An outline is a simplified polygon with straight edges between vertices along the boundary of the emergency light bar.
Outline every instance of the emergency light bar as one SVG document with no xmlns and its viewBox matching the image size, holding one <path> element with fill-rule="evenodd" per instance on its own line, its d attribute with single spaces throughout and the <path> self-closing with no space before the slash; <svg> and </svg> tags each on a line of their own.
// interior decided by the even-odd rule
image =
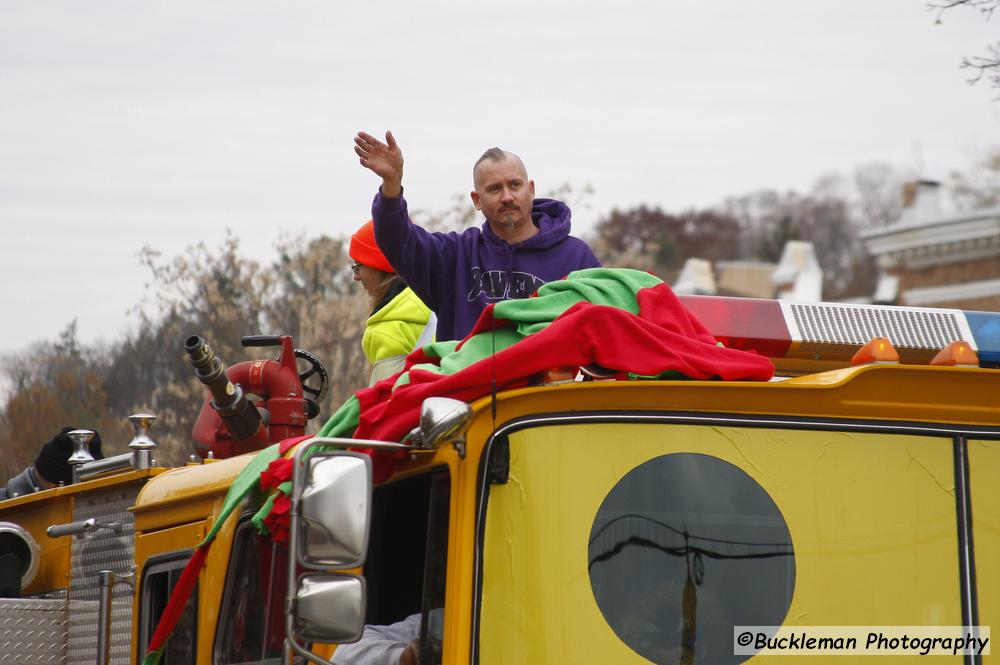
<svg viewBox="0 0 1000 665">
<path fill-rule="evenodd" d="M 980 367 L 1000 368 L 1000 313 L 933 308 L 830 303 L 806 303 L 734 297 L 679 295 L 682 302 L 726 347 L 754 351 L 771 359 L 779 370 L 788 373 L 808 373 L 848 366 L 855 353 L 875 336 L 888 338 L 904 364 L 928 364 L 939 351 L 955 341 L 964 341 L 978 354 Z"/>
</svg>

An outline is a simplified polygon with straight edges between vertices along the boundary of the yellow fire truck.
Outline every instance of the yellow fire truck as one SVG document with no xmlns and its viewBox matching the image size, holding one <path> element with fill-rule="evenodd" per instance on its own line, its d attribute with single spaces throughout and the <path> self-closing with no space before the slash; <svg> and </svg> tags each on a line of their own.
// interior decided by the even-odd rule
<svg viewBox="0 0 1000 665">
<path fill-rule="evenodd" d="M 257 508 L 255 497 L 225 522 L 161 660 L 168 665 L 329 661 L 334 643 L 358 639 L 363 625 L 387 625 L 420 612 L 420 661 L 452 664 L 565 663 L 580 664 L 785 662 L 772 656 L 734 654 L 734 626 L 989 626 L 1000 611 L 1000 314 L 929 309 L 688 297 L 685 303 L 727 347 L 757 350 L 773 360 L 779 378 L 768 382 L 575 380 L 500 392 L 467 405 L 428 399 L 414 441 L 388 481 L 373 487 L 369 458 L 342 449 L 370 444 L 334 438 L 303 443 L 296 455 L 289 547 L 260 536 L 248 518 Z M 0 544 L 25 562 L 20 598 L 0 599 L 0 663 L 139 663 L 184 564 L 216 520 L 231 484 L 254 456 L 249 454 L 169 469 L 136 461 L 123 469 L 95 469 L 74 484 L 0 502 Z M 877 354 L 850 360 L 872 338 L 888 338 L 900 360 Z M 935 662 L 994 663 L 998 656 L 959 653 Z M 363 575 L 329 571 L 363 567 Z"/>
</svg>

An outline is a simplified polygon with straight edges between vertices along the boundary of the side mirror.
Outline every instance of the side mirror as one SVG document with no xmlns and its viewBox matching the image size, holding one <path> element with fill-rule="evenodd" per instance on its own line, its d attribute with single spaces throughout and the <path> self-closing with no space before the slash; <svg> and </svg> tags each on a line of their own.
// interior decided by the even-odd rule
<svg viewBox="0 0 1000 665">
<path fill-rule="evenodd" d="M 431 397 L 424 400 L 421 408 L 420 425 L 410 434 L 419 448 L 434 449 L 446 443 L 453 443 L 460 455 L 464 458 L 464 434 L 469 425 L 472 415 L 472 409 L 467 403 L 450 398 L 438 397 Z"/>
<path fill-rule="evenodd" d="M 366 591 L 363 578 L 351 575 L 340 575 L 324 573 L 303 575 L 299 578 L 296 593 L 296 610 L 294 614 L 294 634 L 302 640 L 326 643 L 341 643 L 357 641 L 363 635 Z"/>
<path fill-rule="evenodd" d="M 298 558 L 301 565 L 312 568 L 353 568 L 363 565 L 368 542 L 372 485 L 371 460 L 368 456 L 350 452 L 337 451 L 316 453 L 303 461 L 303 472 L 300 476 L 297 469 L 294 493 L 298 499 L 300 519 Z"/>
<path fill-rule="evenodd" d="M 357 575 L 327 572 L 298 575 L 298 566 L 314 569 L 344 569 L 360 567 L 365 562 L 369 535 L 372 488 L 372 465 L 369 456 L 347 451 L 323 449 L 330 444 L 322 439 L 301 444 L 295 454 L 290 516 L 289 539 L 288 598 L 286 618 L 286 633 L 289 646 L 303 658 L 325 665 L 331 665 L 328 661 L 310 652 L 302 642 L 336 643 L 356 641 L 362 634 L 366 609 L 366 592 L 364 579 Z"/>
</svg>

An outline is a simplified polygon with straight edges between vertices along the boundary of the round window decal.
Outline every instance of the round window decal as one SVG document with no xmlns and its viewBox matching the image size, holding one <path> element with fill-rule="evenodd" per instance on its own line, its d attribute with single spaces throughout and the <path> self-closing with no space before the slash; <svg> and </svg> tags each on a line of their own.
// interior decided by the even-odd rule
<svg viewBox="0 0 1000 665">
<path fill-rule="evenodd" d="M 739 663 L 750 657 L 733 655 L 733 627 L 739 625 L 782 625 L 794 591 L 795 567 L 793 548 L 787 524 L 769 494 L 743 470 L 719 458 L 696 453 L 676 453 L 653 458 L 630 471 L 611 490 L 595 515 L 588 546 L 589 577 L 594 595 L 602 614 L 619 638 L 637 653 L 655 663 Z"/>
</svg>

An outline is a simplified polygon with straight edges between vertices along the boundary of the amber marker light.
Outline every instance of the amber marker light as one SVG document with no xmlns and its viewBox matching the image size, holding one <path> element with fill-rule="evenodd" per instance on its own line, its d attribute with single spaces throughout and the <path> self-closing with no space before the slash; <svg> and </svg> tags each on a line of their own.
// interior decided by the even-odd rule
<svg viewBox="0 0 1000 665">
<path fill-rule="evenodd" d="M 888 338 L 882 337 L 874 337 L 857 351 L 850 361 L 852 365 L 874 364 L 881 363 L 899 363 L 899 355 Z"/>
<path fill-rule="evenodd" d="M 961 340 L 957 340 L 940 350 L 930 362 L 931 365 L 942 366 L 969 367 L 980 367 L 978 354 L 973 350 L 968 342 Z"/>
<path fill-rule="evenodd" d="M 574 382 L 578 369 L 575 367 L 555 367 L 535 375 L 530 381 L 530 385 L 555 385 Z"/>
</svg>

